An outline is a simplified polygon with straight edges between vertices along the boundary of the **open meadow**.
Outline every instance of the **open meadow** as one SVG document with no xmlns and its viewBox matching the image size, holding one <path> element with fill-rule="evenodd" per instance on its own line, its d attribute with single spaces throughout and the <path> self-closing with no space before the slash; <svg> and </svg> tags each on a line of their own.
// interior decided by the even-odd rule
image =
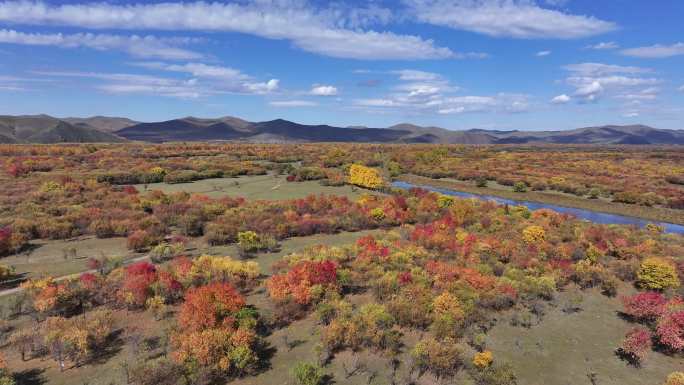
<svg viewBox="0 0 684 385">
<path fill-rule="evenodd" d="M 660 384 L 684 370 L 684 293 L 680 281 L 684 273 L 684 235 L 670 232 L 656 222 L 682 223 L 682 151 L 667 147 L 628 151 L 622 148 L 405 145 L 273 145 L 204 143 L 153 145 L 0 145 L 0 282 L 0 353 L 12 383 L 69 385 L 322 384 L 622 385 Z M 554 211 L 444 195 L 418 188 L 392 188 L 397 180 L 526 201 L 535 192 L 560 205 L 613 212 L 655 222 L 643 227 L 594 223 Z M 599 173 L 580 172 L 574 165 L 580 158 L 601 165 Z"/>
</svg>

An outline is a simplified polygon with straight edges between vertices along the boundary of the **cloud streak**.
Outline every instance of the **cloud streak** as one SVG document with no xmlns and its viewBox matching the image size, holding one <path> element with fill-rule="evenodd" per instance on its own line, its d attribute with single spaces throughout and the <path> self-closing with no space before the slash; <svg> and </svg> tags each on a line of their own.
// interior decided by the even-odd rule
<svg viewBox="0 0 684 385">
<path fill-rule="evenodd" d="M 287 100 L 285 101 L 273 101 L 269 102 L 269 105 L 276 107 L 285 107 L 289 108 L 296 107 L 311 107 L 319 105 L 315 102 L 308 101 L 302 100 Z"/>
<path fill-rule="evenodd" d="M 642 58 L 668 58 L 670 57 L 684 55 L 684 43 L 679 42 L 671 45 L 662 45 L 658 44 L 650 46 L 638 47 L 623 50 L 619 53 L 626 56 Z"/>
<path fill-rule="evenodd" d="M 570 14 L 553 9 L 543 8 L 533 1 L 515 0 L 403 0 L 418 20 L 426 23 L 498 37 L 505 37 L 529 39 L 541 38 L 546 39 L 569 39 L 580 38 L 597 35 L 612 31 L 617 29 L 617 25 L 611 22 L 601 20 L 590 16 Z"/>
<path fill-rule="evenodd" d="M 39 1 L 6 1 L 0 3 L 0 22 L 30 25 L 56 25 L 95 29 L 109 29 L 191 31 L 230 31 L 258 36 L 269 39 L 288 40 L 295 46 L 306 51 L 332 57 L 372 60 L 381 59 L 439 59 L 465 57 L 469 55 L 454 52 L 448 48 L 436 46 L 433 41 L 416 36 L 360 29 L 363 25 L 385 19 L 382 11 L 360 10 L 349 12 L 341 18 L 338 9 L 317 10 L 303 2 L 287 1 L 257 1 L 245 3 L 210 3 L 204 2 L 115 5 L 104 3 L 91 3 L 52 5 Z"/>
<path fill-rule="evenodd" d="M 82 47 L 99 50 L 116 50 L 125 52 L 133 56 L 143 58 L 156 58 L 170 60 L 188 60 L 202 58 L 201 54 L 189 50 L 176 47 L 178 45 L 189 44 L 193 39 L 181 38 L 162 39 L 154 36 L 122 35 L 83 33 L 68 34 L 56 33 L 52 34 L 34 33 L 26 33 L 8 29 L 0 29 L 0 43 L 36 46 L 51 46 L 65 48 L 78 48 Z"/>
</svg>

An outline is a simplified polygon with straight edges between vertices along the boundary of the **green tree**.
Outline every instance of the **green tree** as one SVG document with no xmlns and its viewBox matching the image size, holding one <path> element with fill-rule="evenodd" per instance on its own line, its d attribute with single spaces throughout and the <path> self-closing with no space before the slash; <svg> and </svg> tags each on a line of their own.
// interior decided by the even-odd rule
<svg viewBox="0 0 684 385">
<path fill-rule="evenodd" d="M 291 374 L 294 378 L 298 385 L 322 385 L 324 382 L 325 375 L 322 368 L 318 365 L 306 362 L 298 362 L 292 370 Z"/>
</svg>

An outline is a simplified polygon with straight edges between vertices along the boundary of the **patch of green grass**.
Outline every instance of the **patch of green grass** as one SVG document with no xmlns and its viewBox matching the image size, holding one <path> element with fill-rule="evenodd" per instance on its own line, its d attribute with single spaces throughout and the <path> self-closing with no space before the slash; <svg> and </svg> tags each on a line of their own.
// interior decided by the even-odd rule
<svg viewBox="0 0 684 385">
<path fill-rule="evenodd" d="M 228 196 L 233 197 L 242 197 L 252 200 L 277 200 L 301 198 L 311 194 L 329 194 L 346 196 L 353 200 L 357 199 L 363 192 L 359 189 L 348 186 L 323 186 L 318 181 L 288 182 L 284 175 L 258 175 L 256 176 L 244 176 L 237 178 L 226 178 L 208 179 L 187 183 L 174 184 L 158 183 L 143 185 L 134 185 L 141 192 L 156 190 L 160 190 L 166 193 L 171 193 L 181 191 L 192 193 L 201 193 L 213 198 Z"/>
<path fill-rule="evenodd" d="M 133 254 L 127 249 L 126 238 L 115 238 L 99 239 L 93 236 L 85 236 L 67 240 L 38 240 L 32 241 L 29 249 L 19 254 L 10 256 L 0 259 L 0 263 L 15 268 L 16 273 L 27 277 L 58 276 L 73 274 L 87 270 L 86 264 L 89 257 L 94 257 L 98 258 L 102 256 L 128 258 L 139 256 L 139 254 Z"/>
<path fill-rule="evenodd" d="M 663 382 L 669 373 L 682 368 L 682 361 L 680 356 L 670 356 L 654 351 L 650 352 L 641 368 L 634 368 L 618 358 L 614 353 L 614 349 L 619 346 L 627 331 L 636 326 L 620 318 L 617 313 L 622 307 L 619 299 L 606 297 L 595 291 L 584 291 L 580 312 L 568 314 L 563 313 L 560 308 L 549 309 L 548 313 L 539 324 L 528 329 L 514 326 L 503 320 L 488 333 L 487 344 L 494 354 L 494 359 L 504 359 L 511 363 L 518 378 L 518 383 L 528 385 L 547 385 L 590 384 L 588 374 L 595 373 L 598 385 L 630 385 L 657 384 Z"/>
</svg>

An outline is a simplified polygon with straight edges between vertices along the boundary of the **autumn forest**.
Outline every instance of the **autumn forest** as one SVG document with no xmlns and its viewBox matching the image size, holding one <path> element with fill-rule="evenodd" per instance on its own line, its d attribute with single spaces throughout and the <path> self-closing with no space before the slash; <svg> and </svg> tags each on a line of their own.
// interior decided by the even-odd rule
<svg viewBox="0 0 684 385">
<path fill-rule="evenodd" d="M 485 385 L 568 384 L 684 384 L 684 289 L 684 236 L 684 163 L 684 149 L 665 146 L 470 145 L 169 143 L 157 145 L 129 144 L 0 145 L 0 385 L 39 384 L 116 385 L 265 384 L 319 385 L 328 384 L 468 384 Z M 628 218 L 619 223 L 598 223 L 561 210 L 574 208 Z"/>
</svg>

